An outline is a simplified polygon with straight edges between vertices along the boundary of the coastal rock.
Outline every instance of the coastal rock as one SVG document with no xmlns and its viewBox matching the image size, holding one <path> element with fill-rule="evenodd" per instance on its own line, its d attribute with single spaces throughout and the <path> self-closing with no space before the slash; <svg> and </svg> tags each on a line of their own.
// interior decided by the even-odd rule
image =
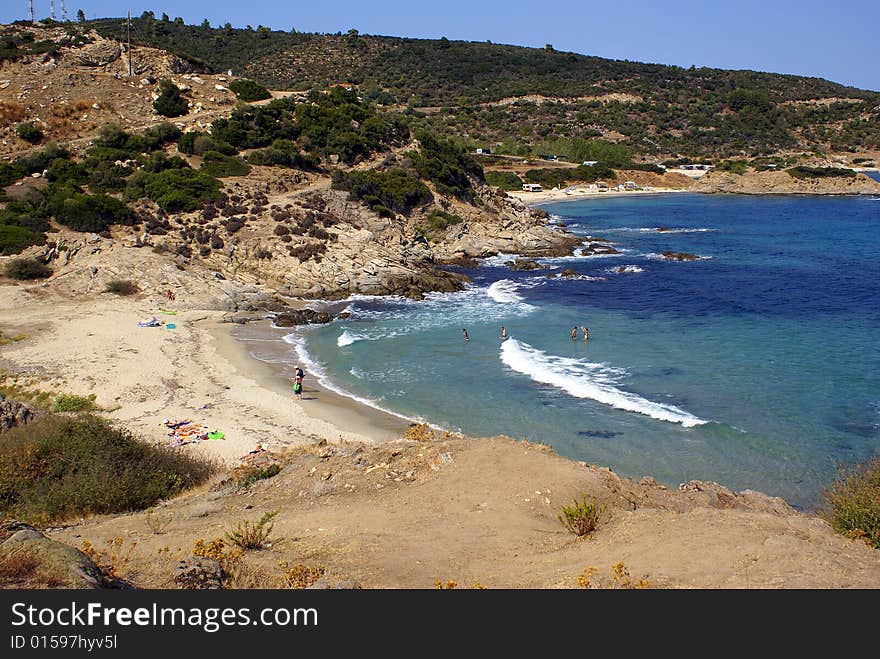
<svg viewBox="0 0 880 659">
<path fill-rule="evenodd" d="M 542 266 L 533 259 L 516 259 L 515 261 L 505 263 L 514 271 L 528 271 L 542 269 Z"/>
<path fill-rule="evenodd" d="M 332 318 L 331 315 L 325 312 L 319 312 L 309 309 L 302 309 L 300 310 L 294 310 L 283 313 L 276 316 L 274 322 L 278 327 L 288 327 L 307 324 L 322 324 L 331 322 Z"/>
<path fill-rule="evenodd" d="M 84 553 L 68 545 L 48 538 L 35 528 L 13 519 L 8 519 L 0 523 L 0 563 L 15 560 L 20 564 L 30 566 L 25 574 L 19 576 L 28 583 L 20 584 L 8 584 L 14 587 L 34 587 L 39 586 L 61 588 L 94 589 L 107 587 L 111 585 L 106 581 L 100 568 Z"/>
<path fill-rule="evenodd" d="M 699 257 L 693 254 L 688 253 L 668 251 L 663 251 L 662 256 L 666 259 L 670 260 L 683 261 L 695 261 L 699 259 Z"/>
<path fill-rule="evenodd" d="M 567 277 L 565 278 L 579 277 L 580 273 L 570 268 L 566 268 L 559 275 L 559 277 Z"/>
<path fill-rule="evenodd" d="M 0 432 L 19 426 L 23 426 L 33 420 L 35 415 L 33 409 L 21 402 L 9 399 L 0 399 Z"/>
</svg>

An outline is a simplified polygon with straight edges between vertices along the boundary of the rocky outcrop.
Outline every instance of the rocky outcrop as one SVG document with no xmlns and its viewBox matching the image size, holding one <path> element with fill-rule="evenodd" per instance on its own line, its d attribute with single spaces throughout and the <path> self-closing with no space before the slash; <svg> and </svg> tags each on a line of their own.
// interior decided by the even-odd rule
<svg viewBox="0 0 880 659">
<path fill-rule="evenodd" d="M 517 259 L 506 263 L 513 271 L 530 271 L 544 268 L 544 267 L 532 259 Z"/>
<path fill-rule="evenodd" d="M 112 40 L 100 39 L 93 43 L 87 45 L 76 51 L 75 59 L 76 63 L 82 66 L 93 67 L 102 67 L 115 61 L 120 58 L 122 52 L 119 43 Z"/>
<path fill-rule="evenodd" d="M 25 425 L 34 419 L 34 410 L 25 404 L 18 401 L 3 398 L 0 393 L 0 432 L 16 427 Z"/>
<path fill-rule="evenodd" d="M 35 527 L 10 519 L 0 522 L 0 561 L 9 566 L 16 566 L 15 578 L 19 579 L 21 583 L 9 583 L 10 587 L 41 587 L 91 589 L 110 587 L 101 570 L 91 559 L 82 552 L 68 545 L 48 538 Z M 14 575 L 7 574 L 7 580 Z M 11 568 L 6 572 L 14 572 Z"/>
<path fill-rule="evenodd" d="M 692 261 L 699 260 L 698 256 L 693 254 L 680 252 L 668 251 L 664 251 L 662 254 L 663 258 L 668 260 L 683 261 Z"/>
<path fill-rule="evenodd" d="M 303 309 L 299 310 L 293 310 L 277 315 L 274 320 L 274 324 L 279 327 L 288 327 L 309 324 L 322 324 L 331 322 L 332 316 L 325 312 L 318 312 L 311 309 Z"/>
<path fill-rule="evenodd" d="M 794 193 L 807 194 L 880 194 L 880 183 L 860 173 L 853 177 L 830 177 L 797 179 L 782 171 L 749 172 L 741 175 L 716 170 L 708 173 L 699 179 L 693 187 L 693 191 L 717 193 L 760 194 Z"/>
</svg>

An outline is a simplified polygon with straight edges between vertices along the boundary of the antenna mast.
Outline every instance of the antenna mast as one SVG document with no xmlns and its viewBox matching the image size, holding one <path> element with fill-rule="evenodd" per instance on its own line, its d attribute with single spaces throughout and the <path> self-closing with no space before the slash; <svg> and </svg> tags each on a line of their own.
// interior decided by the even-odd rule
<svg viewBox="0 0 880 659">
<path fill-rule="evenodd" d="M 127 28 L 127 43 L 129 66 L 129 77 L 132 77 L 132 63 L 131 40 L 131 14 L 130 9 L 128 13 Z"/>
<path fill-rule="evenodd" d="M 33 4 L 33 0 L 29 0 L 29 7 L 28 11 L 29 19 L 31 23 L 35 23 L 35 17 Z"/>
<path fill-rule="evenodd" d="M 60 4 L 61 8 L 61 13 L 62 21 L 67 22 L 68 18 L 65 1 L 61 0 Z"/>
<path fill-rule="evenodd" d="M 50 18 L 53 22 L 56 19 L 55 8 L 54 0 L 50 0 Z"/>
</svg>

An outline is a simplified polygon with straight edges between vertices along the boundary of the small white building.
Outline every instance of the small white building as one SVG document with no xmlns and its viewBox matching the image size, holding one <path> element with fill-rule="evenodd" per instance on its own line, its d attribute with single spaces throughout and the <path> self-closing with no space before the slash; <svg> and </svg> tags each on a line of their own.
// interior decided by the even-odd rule
<svg viewBox="0 0 880 659">
<path fill-rule="evenodd" d="M 591 160 L 589 161 L 584 161 L 582 162 L 582 166 L 591 166 L 589 167 L 596 165 L 598 161 Z"/>
<path fill-rule="evenodd" d="M 524 183 L 522 187 L 523 191 L 532 192 L 540 192 L 543 190 L 541 185 L 536 183 Z"/>
</svg>

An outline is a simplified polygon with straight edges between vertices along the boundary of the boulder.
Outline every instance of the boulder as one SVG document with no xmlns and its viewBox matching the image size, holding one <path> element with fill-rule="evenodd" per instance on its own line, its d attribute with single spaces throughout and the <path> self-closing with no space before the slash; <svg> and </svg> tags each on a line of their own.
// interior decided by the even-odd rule
<svg viewBox="0 0 880 659">
<path fill-rule="evenodd" d="M 323 312 L 319 312 L 309 309 L 302 309 L 300 310 L 293 310 L 277 315 L 274 320 L 274 324 L 279 327 L 288 327 L 307 324 L 321 324 L 331 322 L 332 317 L 329 313 Z"/>
<path fill-rule="evenodd" d="M 115 61 L 121 56 L 121 50 L 118 42 L 107 40 L 102 40 L 86 46 L 78 50 L 76 56 L 76 61 L 79 65 L 91 67 L 100 67 Z"/>
<path fill-rule="evenodd" d="M 19 426 L 23 426 L 34 419 L 34 411 L 29 407 L 23 403 L 9 399 L 0 399 L 0 432 Z"/>
<path fill-rule="evenodd" d="M 13 519 L 7 519 L 0 523 L 0 562 L 10 565 L 17 564 L 20 573 L 15 577 L 22 582 L 5 584 L 14 587 L 39 587 L 96 589 L 113 586 L 105 578 L 100 568 L 84 553 L 70 546 L 46 537 L 36 528 Z"/>
<path fill-rule="evenodd" d="M 512 262 L 508 262 L 508 264 L 513 271 L 528 271 L 540 269 L 544 267 L 532 259 L 517 259 Z"/>
<path fill-rule="evenodd" d="M 699 257 L 693 254 L 688 253 L 668 251 L 664 251 L 662 254 L 663 257 L 669 260 L 684 261 L 694 261 L 699 259 Z"/>
<path fill-rule="evenodd" d="M 577 277 L 581 274 L 570 268 L 566 268 L 558 275 L 561 277 Z"/>
</svg>

